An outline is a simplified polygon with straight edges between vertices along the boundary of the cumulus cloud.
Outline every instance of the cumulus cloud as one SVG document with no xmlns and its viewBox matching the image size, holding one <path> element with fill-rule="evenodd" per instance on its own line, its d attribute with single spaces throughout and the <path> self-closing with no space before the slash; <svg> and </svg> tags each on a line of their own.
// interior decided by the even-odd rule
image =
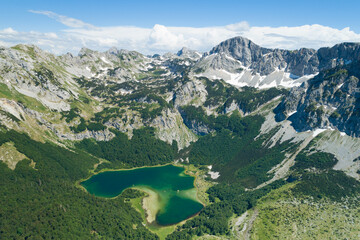
<svg viewBox="0 0 360 240">
<path fill-rule="evenodd" d="M 94 26 L 77 19 L 72 18 L 48 11 L 37 11 L 31 10 L 32 13 L 41 14 L 49 17 L 65 25 L 65 29 L 56 33 L 24 32 L 18 32 L 11 28 L 0 30 L 0 44 L 7 46 L 14 45 L 18 43 L 36 44 L 42 48 L 54 53 L 59 54 L 68 52 L 77 53 L 81 47 L 87 47 L 96 50 L 103 51 L 108 49 L 113 46 L 130 50 L 135 50 L 145 54 L 149 54 L 171 52 L 175 52 L 183 47 L 187 47 L 193 49 L 204 52 L 209 50 L 220 42 L 235 36 L 241 36 L 246 37 L 258 44 L 264 47 L 274 48 L 297 49 L 302 47 L 315 48 L 315 49 L 326 46 L 330 46 L 342 42 L 360 42 L 360 35 L 352 31 L 348 28 L 338 29 L 320 25 L 306 25 L 295 27 L 267 27 L 251 26 L 246 22 L 241 22 L 223 26 L 217 26 L 197 28 L 191 27 L 173 27 L 156 24 L 153 28 L 143 28 L 131 26 L 122 26 L 104 27 Z"/>
<path fill-rule="evenodd" d="M 67 51 L 68 47 L 70 46 L 69 41 L 64 41 L 63 36 L 59 37 L 56 33 L 51 32 L 43 33 L 34 31 L 26 32 L 19 32 L 14 30 L 10 28 L 5 28 L 7 29 L 0 30 L 0 46 L 10 47 L 20 43 L 29 44 L 34 44 L 42 48 L 50 51 L 56 54 L 61 54 Z M 72 51 L 78 51 L 77 47 Z"/>
<path fill-rule="evenodd" d="M 268 27 L 251 27 L 244 35 L 255 42 L 259 43 L 263 46 L 274 48 L 296 49 L 303 47 L 315 48 L 315 49 L 326 46 L 331 46 L 338 43 L 347 41 L 352 42 L 360 42 L 360 35 L 350 30 L 350 28 L 345 28 L 341 30 L 325 26 L 315 24 L 313 25 L 305 25 L 297 27 L 280 27 L 276 28 Z"/>
</svg>

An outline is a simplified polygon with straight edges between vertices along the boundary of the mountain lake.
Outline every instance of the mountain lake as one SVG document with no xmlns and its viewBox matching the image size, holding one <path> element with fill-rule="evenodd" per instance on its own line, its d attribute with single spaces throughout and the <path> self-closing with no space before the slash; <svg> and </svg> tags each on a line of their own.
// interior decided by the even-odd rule
<svg viewBox="0 0 360 240">
<path fill-rule="evenodd" d="M 185 174 L 185 168 L 171 165 L 154 167 L 145 167 L 126 170 L 107 171 L 99 173 L 80 183 L 89 193 L 99 197 L 112 198 L 121 194 L 125 189 L 130 188 L 139 189 L 149 194 L 143 200 L 143 207 L 147 214 L 147 222 L 162 226 L 172 225 L 180 222 L 197 214 L 203 207 L 197 198 L 197 190 L 194 186 L 194 177 Z"/>
</svg>

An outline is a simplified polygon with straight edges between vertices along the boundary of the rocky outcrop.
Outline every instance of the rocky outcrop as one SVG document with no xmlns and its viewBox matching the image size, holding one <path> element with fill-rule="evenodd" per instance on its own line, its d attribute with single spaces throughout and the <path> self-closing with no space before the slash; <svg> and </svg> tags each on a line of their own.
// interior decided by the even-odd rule
<svg viewBox="0 0 360 240">
<path fill-rule="evenodd" d="M 198 122 L 194 120 L 187 120 L 185 116 L 184 121 L 185 125 L 195 134 L 201 136 L 207 135 L 208 134 L 212 132 L 214 131 L 211 129 L 206 125 Z"/>
<path fill-rule="evenodd" d="M 261 75 L 267 75 L 271 73 L 276 69 L 285 69 L 285 71 L 299 77 L 316 73 L 322 70 L 329 69 L 339 65 L 343 65 L 359 59 L 360 47 L 360 43 L 346 43 L 338 44 L 330 48 L 328 47 L 321 48 L 317 51 L 313 49 L 308 49 L 304 48 L 297 50 L 288 50 L 263 48 L 257 45 L 248 39 L 241 37 L 235 37 L 221 43 L 210 51 L 208 55 L 217 54 L 224 54 L 231 57 L 240 62 L 243 66 L 251 69 L 255 72 Z"/>
<path fill-rule="evenodd" d="M 115 134 L 111 132 L 107 129 L 106 129 L 102 131 L 91 131 L 87 130 L 81 133 L 67 133 L 63 134 L 58 132 L 59 131 L 55 131 L 56 135 L 61 139 L 63 139 L 75 141 L 79 141 L 85 139 L 92 138 L 96 140 L 97 141 L 108 141 L 112 139 L 115 135 Z"/>
<path fill-rule="evenodd" d="M 358 61 L 347 65 L 336 67 L 332 69 L 320 72 L 320 74 L 298 88 L 292 90 L 289 95 L 285 98 L 275 110 L 277 120 L 280 121 L 287 119 L 291 121 L 295 129 L 299 131 L 311 130 L 317 128 L 334 128 L 351 136 L 360 137 L 360 72 L 360 62 Z"/>
<path fill-rule="evenodd" d="M 205 84 L 202 81 L 195 79 L 187 82 L 180 87 L 174 94 L 173 100 L 175 107 L 182 106 L 190 104 L 196 106 L 202 105 L 205 102 L 207 94 L 206 88 Z"/>
<path fill-rule="evenodd" d="M 179 57 L 184 58 L 188 58 L 194 60 L 199 60 L 201 58 L 202 54 L 194 50 L 188 49 L 190 48 L 183 47 L 182 49 L 178 51 L 176 55 Z"/>
<path fill-rule="evenodd" d="M 238 103 L 237 104 L 235 100 L 233 100 L 229 106 L 225 106 L 224 113 L 224 114 L 228 114 L 234 112 L 234 111 L 238 111 L 241 115 L 244 115 L 244 113 L 241 109 Z"/>
<path fill-rule="evenodd" d="M 135 80 L 137 75 L 143 71 L 147 71 L 149 61 L 151 60 L 136 51 L 119 50 L 114 47 L 105 52 L 94 51 L 86 48 L 82 48 L 77 56 L 67 55 L 60 56 L 59 58 L 67 64 L 66 70 L 76 76 L 84 76 L 88 78 L 111 79 L 112 81 L 121 82 Z"/>
<path fill-rule="evenodd" d="M 128 110 L 126 113 L 126 118 L 122 119 L 119 118 L 111 119 L 105 123 L 106 126 L 114 128 L 119 131 L 127 134 L 130 139 L 133 135 L 133 131 L 134 129 L 138 129 L 145 126 L 143 120 L 139 115 L 132 111 Z"/>
<path fill-rule="evenodd" d="M 195 134 L 199 136 L 203 136 L 208 134 L 214 131 L 214 130 L 209 127 L 208 126 L 208 125 L 199 120 L 190 118 L 185 111 L 181 111 L 181 108 L 180 110 L 181 116 L 185 125 Z"/>
<path fill-rule="evenodd" d="M 68 100 L 73 94 L 74 88 L 73 90 L 70 84 L 67 89 L 62 86 L 72 81 L 72 77 L 61 72 L 62 68 L 60 63 L 56 61 L 54 56 L 36 47 L 36 46 L 19 45 L 12 48 L 6 48 L 0 49 L 0 80 L 4 83 L 11 89 L 13 88 L 22 94 L 36 99 L 49 108 L 61 111 L 68 111 L 70 107 L 66 100 Z"/>
<path fill-rule="evenodd" d="M 149 125 L 157 129 L 156 134 L 158 138 L 170 144 L 174 141 L 176 141 L 178 145 L 179 150 L 190 145 L 190 143 L 197 140 L 197 136 L 192 132 L 189 129 L 183 122 L 182 118 L 180 114 L 177 110 L 173 109 L 165 109 L 160 116 L 156 117 Z"/>
<path fill-rule="evenodd" d="M 222 78 L 227 81 L 236 85 L 242 86 L 247 85 L 247 86 L 262 87 L 280 86 L 287 87 L 298 86 L 309 78 L 320 71 L 332 68 L 341 65 L 345 65 L 355 61 L 359 60 L 360 47 L 360 43 L 346 43 L 338 44 L 330 48 L 326 47 L 318 50 L 304 48 L 296 50 L 271 49 L 260 47 L 248 39 L 241 37 L 236 37 L 225 41 L 216 46 L 197 63 L 194 68 L 194 73 L 202 73 L 201 75 L 211 78 Z M 273 75 L 271 79 L 267 77 Z M 277 71 L 281 73 L 276 75 Z M 266 84 L 262 83 L 266 80 Z"/>
</svg>

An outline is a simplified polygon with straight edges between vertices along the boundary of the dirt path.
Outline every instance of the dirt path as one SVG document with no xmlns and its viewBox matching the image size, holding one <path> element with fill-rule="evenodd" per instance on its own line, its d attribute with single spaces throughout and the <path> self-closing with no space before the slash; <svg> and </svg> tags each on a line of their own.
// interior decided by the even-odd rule
<svg viewBox="0 0 360 240">
<path fill-rule="evenodd" d="M 248 227 L 246 229 L 244 234 L 244 238 L 245 240 L 249 240 L 250 238 L 250 232 L 253 226 L 254 220 L 255 222 L 257 215 L 258 217 L 258 211 L 259 210 L 255 209 L 253 214 L 250 219 L 248 223 Z"/>
</svg>

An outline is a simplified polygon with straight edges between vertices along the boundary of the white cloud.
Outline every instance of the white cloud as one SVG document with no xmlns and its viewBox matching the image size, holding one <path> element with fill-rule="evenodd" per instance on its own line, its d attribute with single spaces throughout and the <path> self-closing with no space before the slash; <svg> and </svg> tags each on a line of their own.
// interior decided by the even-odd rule
<svg viewBox="0 0 360 240">
<path fill-rule="evenodd" d="M 80 20 L 61 15 L 48 11 L 30 11 L 34 13 L 45 15 L 67 26 L 67 28 L 57 33 L 23 32 L 18 32 L 11 28 L 0 30 L 0 44 L 5 46 L 14 45 L 18 43 L 24 43 L 37 44 L 42 48 L 57 54 L 68 52 L 76 53 L 84 46 L 96 50 L 104 51 L 113 46 L 130 50 L 135 50 L 145 54 L 172 52 L 176 52 L 184 46 L 193 49 L 201 51 L 208 51 L 213 47 L 222 41 L 235 36 L 244 36 L 264 47 L 274 48 L 297 49 L 303 47 L 314 48 L 316 49 L 325 46 L 330 46 L 342 42 L 355 42 L 360 41 L 360 35 L 347 28 L 341 30 L 316 24 L 312 25 L 306 25 L 295 27 L 261 27 L 251 26 L 246 22 L 241 22 L 224 26 L 218 26 L 198 28 L 188 27 L 170 27 L 157 24 L 152 28 L 142 28 L 130 26 L 98 27 L 84 22 Z"/>
<path fill-rule="evenodd" d="M 2 29 L 4 30 L 0 31 L 0 33 L 7 34 L 16 34 L 17 32 L 11 28 L 5 28 L 7 29 Z"/>
<path fill-rule="evenodd" d="M 94 28 L 96 27 L 92 25 L 84 22 L 80 20 L 65 16 L 49 11 L 41 11 L 29 10 L 29 12 L 37 14 L 41 14 L 49 17 L 65 25 L 66 26 L 74 28 Z"/>
<path fill-rule="evenodd" d="M 163 48 L 171 49 L 176 48 L 180 45 L 178 44 L 183 44 L 185 41 L 183 34 L 174 32 L 175 33 L 171 32 L 166 26 L 156 24 L 153 28 L 150 34 L 149 39 L 149 44 L 151 48 L 160 49 L 165 49 Z"/>
<path fill-rule="evenodd" d="M 312 25 L 305 25 L 297 27 L 280 27 L 276 28 L 268 27 L 251 27 L 244 35 L 255 42 L 264 46 L 274 48 L 297 49 L 302 47 L 315 48 L 315 49 L 326 46 L 331 46 L 338 43 L 348 41 L 352 42 L 356 42 L 360 41 L 360 35 L 352 31 L 348 28 L 345 28 L 341 30 L 325 26 L 316 24 Z"/>
<path fill-rule="evenodd" d="M 240 23 L 230 24 L 226 26 L 225 26 L 228 30 L 235 31 L 241 31 L 248 30 L 250 27 L 248 23 L 246 22 L 238 22 Z"/>
</svg>

